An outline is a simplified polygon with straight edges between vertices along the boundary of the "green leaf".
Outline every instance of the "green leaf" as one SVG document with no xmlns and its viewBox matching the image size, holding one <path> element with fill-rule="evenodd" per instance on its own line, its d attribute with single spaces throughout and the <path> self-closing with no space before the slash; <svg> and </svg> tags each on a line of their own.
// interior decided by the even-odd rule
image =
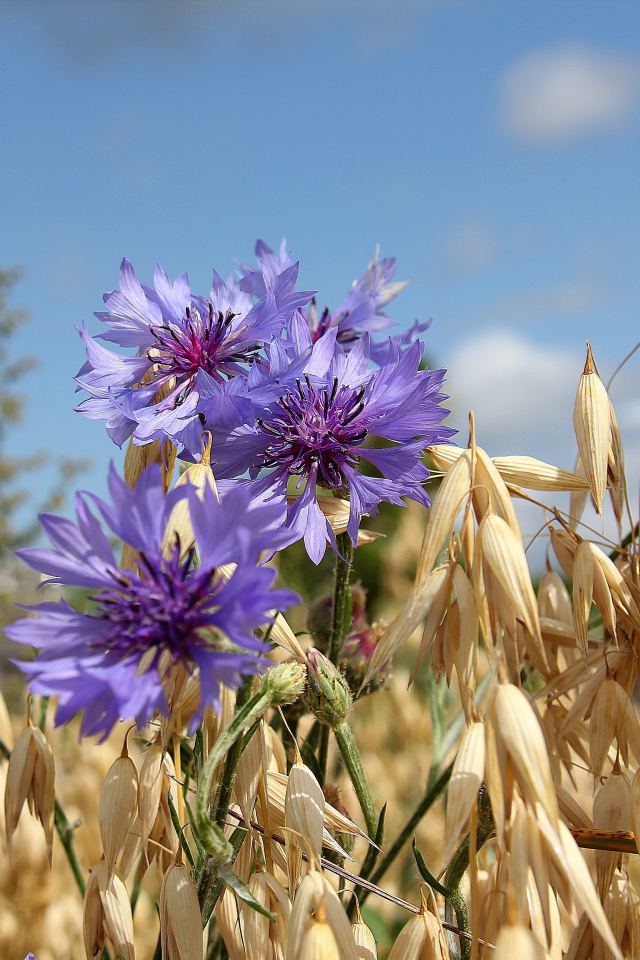
<svg viewBox="0 0 640 960">
<path fill-rule="evenodd" d="M 250 891 L 238 875 L 227 865 L 219 866 L 216 871 L 218 875 L 234 892 L 239 899 L 257 912 L 271 920 L 276 920 L 275 916 L 263 907 Z"/>
<path fill-rule="evenodd" d="M 309 768 L 312 772 L 320 785 L 323 785 L 323 775 L 317 758 L 311 746 L 307 740 L 303 740 L 300 750 L 303 761 Z"/>
<path fill-rule="evenodd" d="M 451 891 L 444 887 L 430 872 L 417 846 L 415 838 L 413 839 L 412 848 L 419 871 L 423 879 L 434 889 L 448 900 L 451 900 L 454 896 Z"/>
</svg>

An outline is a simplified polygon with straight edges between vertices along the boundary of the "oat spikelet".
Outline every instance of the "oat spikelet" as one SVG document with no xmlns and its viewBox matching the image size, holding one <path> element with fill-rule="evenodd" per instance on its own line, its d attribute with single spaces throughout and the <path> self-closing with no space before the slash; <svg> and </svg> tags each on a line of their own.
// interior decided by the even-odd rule
<svg viewBox="0 0 640 960">
<path fill-rule="evenodd" d="M 299 760 L 292 766 L 288 780 L 284 803 L 285 826 L 296 833 L 305 837 L 310 852 L 319 862 L 322 848 L 325 800 L 323 792 L 311 770 Z M 301 851 L 297 838 L 289 833 L 286 837 L 287 849 L 287 858 L 289 865 L 289 889 L 295 891 L 299 878 Z"/>
<path fill-rule="evenodd" d="M 351 927 L 342 904 L 334 890 L 318 869 L 311 869 L 303 879 L 297 892 L 288 927 L 285 960 L 358 960 L 357 950 Z M 328 927 L 318 931 L 318 927 Z"/>
<path fill-rule="evenodd" d="M 534 458 L 522 456 L 493 457 L 493 463 L 506 484 L 514 484 L 529 489 L 541 491 L 589 491 L 589 484 L 585 477 L 562 469 Z"/>
<path fill-rule="evenodd" d="M 160 807 L 163 782 L 163 751 L 161 742 L 157 741 L 147 751 L 141 769 L 138 784 L 138 814 L 142 843 L 146 846 L 150 833 Z"/>
<path fill-rule="evenodd" d="M 593 803 L 593 822 L 596 829 L 629 831 L 631 827 L 631 792 L 628 778 L 617 761 L 611 774 L 597 792 Z M 597 850 L 596 855 L 596 868 L 598 891 L 603 902 L 610 885 L 615 870 L 620 864 L 622 854 Z"/>
<path fill-rule="evenodd" d="M 607 475 L 610 440 L 610 409 L 609 398 L 605 387 L 595 369 L 591 347 L 588 342 L 585 367 L 579 383 L 574 410 L 574 428 L 580 454 L 596 509 L 601 515 L 607 486 Z"/>
<path fill-rule="evenodd" d="M 521 924 L 506 925 L 501 928 L 497 938 L 496 949 L 494 955 L 495 960 L 544 960 L 549 957 L 547 953 L 533 935 L 531 931 Z"/>
<path fill-rule="evenodd" d="M 549 666 L 541 635 L 536 598 L 533 589 L 522 542 L 507 522 L 496 514 L 488 514 L 481 523 L 478 536 L 478 551 L 481 555 L 483 566 L 488 567 L 491 573 L 515 608 L 516 618 L 522 622 L 531 636 L 536 664 L 545 675 L 549 675 Z"/>
<path fill-rule="evenodd" d="M 594 700 L 591 714 L 590 733 L 590 754 L 592 771 L 595 779 L 599 778 L 606 758 L 610 748 L 615 738 L 619 739 L 623 725 L 626 705 L 628 696 L 618 682 L 609 676 L 601 683 Z"/>
<path fill-rule="evenodd" d="M 170 553 L 177 538 L 180 544 L 180 558 L 184 559 L 195 543 L 195 537 L 191 522 L 188 499 L 184 498 L 177 503 L 173 509 L 166 527 L 162 545 L 162 549 L 165 554 Z M 175 486 L 179 487 L 189 483 L 194 487 L 199 498 L 204 500 L 204 492 L 206 488 L 211 488 L 217 496 L 217 489 L 213 470 L 210 464 L 210 458 L 212 439 L 210 432 L 205 430 L 202 437 L 202 456 L 200 461 L 190 466 L 179 478 Z"/>
<path fill-rule="evenodd" d="M 483 722 L 475 722 L 470 725 L 463 736 L 454 764 L 450 781 L 446 811 L 445 841 L 444 860 L 448 862 L 451 850 L 470 814 L 473 806 L 477 801 L 478 792 L 484 778 L 485 762 L 485 731 Z"/>
<path fill-rule="evenodd" d="M 176 858 L 165 874 L 161 890 L 159 906 L 163 960 L 203 960 L 204 952 L 203 945 L 202 924 L 198 899 L 189 868 L 182 861 L 180 848 Z"/>
<path fill-rule="evenodd" d="M 402 644 L 408 639 L 427 614 L 449 580 L 451 573 L 451 567 L 447 562 L 435 568 L 420 585 L 416 577 L 416 586 L 411 596 L 389 626 L 377 644 L 369 665 L 362 687 L 366 685 L 371 676 L 385 664 Z"/>
<path fill-rule="evenodd" d="M 131 826 L 138 810 L 138 778 L 136 768 L 128 753 L 126 736 L 122 753 L 110 768 L 102 788 L 98 813 L 98 818 L 109 879 L 113 873 L 116 863 L 124 849 Z"/>
<path fill-rule="evenodd" d="M 18 736 L 8 764 L 4 803 L 6 836 L 9 854 L 11 856 L 12 839 L 17 826 L 25 801 L 27 801 L 31 811 L 40 821 L 44 830 L 49 860 L 51 865 L 53 839 L 55 796 L 55 763 L 52 750 L 43 733 L 37 728 L 29 724 Z"/>
<path fill-rule="evenodd" d="M 438 916 L 431 912 L 421 890 L 421 906 L 420 913 L 416 915 L 404 926 L 396 940 L 388 956 L 388 960 L 449 960 L 449 952 L 447 939 Z"/>
<path fill-rule="evenodd" d="M 498 683 L 489 710 L 494 735 L 513 762 L 516 778 L 525 799 L 533 808 L 537 802 L 543 806 L 552 824 L 556 827 L 558 822 L 557 801 L 544 737 L 537 715 L 523 691 L 508 683 Z"/>
<path fill-rule="evenodd" d="M 539 617 L 554 619 L 573 627 L 573 610 L 570 596 L 562 578 L 555 572 L 548 570 L 543 575 L 540 580 L 538 592 L 538 605 Z"/>
<path fill-rule="evenodd" d="M 578 645 L 583 658 L 587 659 L 587 649 L 588 627 L 593 597 L 594 571 L 594 561 L 590 543 L 582 540 L 577 546 L 574 559 L 573 572 L 574 589 L 573 598 L 573 611 L 576 637 Z"/>
<path fill-rule="evenodd" d="M 421 548 L 416 575 L 416 588 L 420 587 L 435 563 L 444 542 L 451 534 L 456 517 L 464 505 L 465 497 L 469 494 L 471 486 L 471 452 L 465 450 L 444 478 L 432 503 Z"/>
<path fill-rule="evenodd" d="M 356 900 L 356 906 L 355 919 L 352 925 L 352 930 L 360 960 L 377 960 L 377 947 L 375 938 L 372 932 L 362 918 L 359 907 Z"/>
<path fill-rule="evenodd" d="M 590 491 L 588 482 L 580 453 L 577 453 L 574 469 L 574 474 L 584 479 L 586 484 L 586 489 L 576 490 L 571 490 L 569 514 L 570 518 L 569 523 L 571 529 L 576 530 L 580 523 L 581 518 L 588 499 Z"/>
</svg>

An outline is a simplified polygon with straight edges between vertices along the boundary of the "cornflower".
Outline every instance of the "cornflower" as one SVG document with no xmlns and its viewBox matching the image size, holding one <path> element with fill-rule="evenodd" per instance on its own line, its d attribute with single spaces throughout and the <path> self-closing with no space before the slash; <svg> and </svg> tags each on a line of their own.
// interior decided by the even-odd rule
<svg viewBox="0 0 640 960">
<path fill-rule="evenodd" d="M 327 305 L 319 316 L 316 300 L 314 296 L 308 309 L 300 308 L 299 313 L 308 325 L 314 342 L 331 330 L 337 327 L 337 341 L 347 350 L 367 332 L 375 333 L 397 324 L 383 310 L 407 285 L 410 281 L 393 281 L 396 269 L 396 258 L 385 258 L 380 261 L 378 248 L 363 276 L 354 283 L 340 307 L 333 314 Z M 276 275 L 290 267 L 291 257 L 286 252 L 286 238 L 283 238 L 279 253 L 275 253 L 264 241 L 257 241 L 255 251 L 256 257 L 263 268 L 266 263 L 270 272 Z M 399 348 L 414 343 L 418 335 L 430 327 L 431 319 L 420 323 L 416 320 L 409 330 L 393 338 Z M 265 282 L 261 271 L 253 271 L 251 267 L 241 263 L 241 274 L 244 282 L 249 282 L 253 276 L 253 296 L 265 295 Z M 381 366 L 387 360 L 390 340 L 386 340 L 370 343 L 370 358 Z"/>
<path fill-rule="evenodd" d="M 301 353 L 289 362 L 282 351 L 262 385 L 255 385 L 254 400 L 259 396 L 262 407 L 260 416 L 233 429 L 211 427 L 213 436 L 212 459 L 217 477 L 225 479 L 241 478 L 247 470 L 255 498 L 285 504 L 289 479 L 295 478 L 295 490 L 302 492 L 287 509 L 287 524 L 293 541 L 302 537 L 310 557 L 317 563 L 324 555 L 327 539 L 335 546 L 335 536 L 317 501 L 316 485 L 351 499 L 347 533 L 355 545 L 362 514 L 375 515 L 382 500 L 403 506 L 405 496 L 429 506 L 431 501 L 421 484 L 430 476 L 419 455 L 428 444 L 446 441 L 456 432 L 440 424 L 448 412 L 438 405 L 447 396 L 440 393 L 445 371 L 419 370 L 424 345 L 418 341 L 401 353 L 393 342 L 389 346 L 390 360 L 382 367 L 370 370 L 369 337 L 366 333 L 348 354 L 336 341 L 338 331 L 336 326 L 311 346 L 309 330 L 299 321 L 296 334 Z M 358 470 L 362 460 L 367 460 L 382 476 L 367 476 Z M 204 400 L 198 409 L 209 427 L 208 403 Z M 390 442 L 388 447 L 372 446 L 375 437 Z M 277 365 L 279 377 L 272 376 Z"/>
<path fill-rule="evenodd" d="M 255 305 L 251 293 L 252 277 L 228 284 L 215 272 L 209 299 L 192 295 L 187 273 L 182 273 L 172 285 L 161 266 L 156 269 L 153 288 L 140 283 L 130 262 L 124 258 L 120 271 L 120 289 L 104 295 L 107 311 L 95 314 L 109 329 L 94 339 L 84 326 L 80 333 L 86 347 L 87 361 L 77 375 L 78 387 L 91 395 L 76 409 L 92 419 L 107 419 L 107 433 L 119 446 L 132 435 L 137 445 L 170 439 L 180 445 L 181 435 L 190 428 L 198 401 L 198 371 L 205 371 L 218 385 L 224 416 L 241 417 L 233 412 L 238 389 L 229 385 L 235 377 L 245 377 L 252 364 L 266 362 L 261 350 L 265 342 L 281 333 L 290 315 L 310 298 L 311 293 L 294 291 L 299 265 L 291 264 L 276 276 L 265 263 L 262 267 L 263 296 Z M 100 339 L 138 350 L 134 357 L 116 353 L 96 342 Z"/>
<path fill-rule="evenodd" d="M 89 494 L 108 529 L 139 553 L 136 568 L 120 570 L 107 534 L 81 493 L 76 494 L 76 524 L 62 517 L 44 514 L 39 519 L 54 549 L 31 548 L 18 552 L 22 559 L 52 582 L 91 590 L 92 607 L 86 612 L 75 611 L 64 599 L 26 608 L 39 616 L 22 619 L 7 627 L 6 633 L 14 640 L 40 649 L 34 662 L 17 664 L 27 674 L 32 693 L 58 697 L 57 724 L 67 723 L 77 712 L 83 711 L 81 734 L 106 737 L 117 721 L 133 717 L 143 727 L 157 710 L 168 713 L 164 687 L 175 668 L 181 667 L 189 674 L 199 671 L 200 703 L 190 725 L 195 729 L 207 704 L 219 709 L 219 684 L 235 689 L 245 676 L 261 670 L 268 664 L 260 655 L 270 648 L 253 634 L 257 628 L 273 621 L 273 613 L 299 601 L 291 591 L 271 589 L 275 572 L 256 565 L 263 551 L 277 549 L 286 537 L 275 529 L 281 515 L 278 507 L 250 507 L 250 492 L 238 486 L 220 501 L 208 485 L 198 496 L 190 485 L 182 485 L 164 496 L 160 467 L 156 464 L 146 469 L 134 490 L 111 467 L 109 483 L 112 504 Z M 200 564 L 196 567 L 194 549 L 181 561 L 179 541 L 163 553 L 163 538 L 173 506 L 187 496 Z M 217 572 L 225 564 L 237 564 L 228 581 Z"/>
</svg>

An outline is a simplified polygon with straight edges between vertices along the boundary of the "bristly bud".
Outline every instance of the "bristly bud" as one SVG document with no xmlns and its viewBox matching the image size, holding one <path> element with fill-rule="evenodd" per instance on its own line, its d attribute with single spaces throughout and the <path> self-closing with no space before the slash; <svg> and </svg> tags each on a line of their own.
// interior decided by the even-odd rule
<svg viewBox="0 0 640 960">
<path fill-rule="evenodd" d="M 54 822 L 55 790 L 55 763 L 52 751 L 44 735 L 39 729 L 29 725 L 20 734 L 13 749 L 8 767 L 5 794 L 5 820 L 8 848 L 11 855 L 11 843 L 25 800 L 27 801 L 31 812 L 35 814 L 42 824 L 45 834 L 49 859 L 51 864 Z"/>
<path fill-rule="evenodd" d="M 309 649 L 307 655 L 309 664 L 306 695 L 306 701 L 310 711 L 316 716 L 319 721 L 332 727 L 337 727 L 346 720 L 351 708 L 351 694 L 346 680 L 334 665 L 317 650 Z"/>
<path fill-rule="evenodd" d="M 283 706 L 293 702 L 303 693 L 306 676 L 305 668 L 298 662 L 287 662 L 269 670 L 265 676 L 264 685 L 269 689 L 271 696 L 271 705 L 276 706 Z"/>
</svg>

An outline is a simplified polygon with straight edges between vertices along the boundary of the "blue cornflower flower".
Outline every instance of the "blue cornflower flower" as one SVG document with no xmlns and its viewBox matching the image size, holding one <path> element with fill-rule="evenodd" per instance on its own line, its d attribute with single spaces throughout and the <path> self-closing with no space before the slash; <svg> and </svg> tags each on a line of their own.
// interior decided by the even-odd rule
<svg viewBox="0 0 640 960">
<path fill-rule="evenodd" d="M 258 501 L 285 503 L 289 478 L 297 478 L 296 490 L 305 489 L 288 508 L 287 522 L 292 541 L 303 537 L 310 557 L 318 563 L 325 551 L 327 538 L 335 546 L 334 533 L 318 505 L 316 485 L 338 492 L 344 490 L 350 496 L 349 536 L 355 545 L 362 514 L 376 514 L 381 500 L 401 505 L 404 495 L 428 506 L 431 502 L 421 483 L 430 476 L 419 455 L 427 445 L 447 441 L 456 431 L 440 424 L 449 411 L 439 405 L 447 396 L 440 393 L 445 371 L 419 370 L 424 345 L 418 341 L 401 353 L 393 342 L 388 346 L 389 362 L 377 369 L 370 369 L 369 334 L 365 334 L 348 353 L 336 341 L 338 330 L 336 326 L 311 346 L 309 332 L 300 319 L 295 333 L 300 353 L 293 359 L 280 347 L 276 364 L 272 343 L 272 366 L 262 385 L 255 385 L 254 399 L 259 397 L 263 408 L 258 417 L 235 428 L 213 427 L 212 463 L 217 477 L 224 479 L 240 478 L 248 470 L 251 479 L 248 483 Z M 357 469 L 362 458 L 379 470 L 380 477 L 365 476 Z M 384 448 L 370 446 L 375 436 L 393 444 Z M 208 418 L 208 403 L 203 398 L 199 408 L 206 422 Z M 305 335 L 310 344 L 303 350 Z"/>
<path fill-rule="evenodd" d="M 337 327 L 337 341 L 347 350 L 367 332 L 376 333 L 398 323 L 384 312 L 384 308 L 408 285 L 409 281 L 393 281 L 396 269 L 396 258 L 378 259 L 379 253 L 377 249 L 374 257 L 361 278 L 353 284 L 341 306 L 332 314 L 327 306 L 319 316 L 315 296 L 308 309 L 300 308 L 299 313 L 308 325 L 314 342 L 331 330 Z M 256 243 L 255 254 L 262 268 L 266 264 L 270 273 L 276 276 L 289 267 L 292 258 L 286 252 L 286 241 L 283 237 L 279 253 L 275 253 L 265 242 L 260 240 Z M 263 296 L 266 288 L 262 273 L 240 263 L 242 281 L 250 286 L 255 296 Z M 413 343 L 431 324 L 431 319 L 420 323 L 416 320 L 409 330 L 392 338 L 399 348 Z M 372 341 L 370 345 L 370 356 L 375 363 L 382 365 L 387 361 L 390 342 L 388 338 L 380 342 Z"/>
<path fill-rule="evenodd" d="M 18 620 L 6 628 L 6 634 L 16 641 L 41 649 L 32 663 L 20 663 L 33 693 L 58 697 L 57 724 L 67 723 L 78 711 L 83 711 L 81 734 L 107 736 L 118 720 L 134 717 L 140 727 L 147 723 L 156 710 L 168 712 L 164 687 L 175 667 L 199 671 L 200 703 L 191 725 L 197 725 L 207 704 L 219 708 L 219 683 L 236 688 L 245 676 L 263 669 L 267 662 L 261 656 L 269 647 L 255 637 L 255 629 L 273 620 L 273 612 L 299 602 L 292 591 L 271 589 L 275 571 L 257 564 L 262 553 L 288 542 L 287 534 L 276 529 L 282 517 L 278 506 L 250 506 L 250 491 L 238 486 L 219 501 L 208 485 L 199 495 L 189 484 L 178 487 L 165 496 L 159 465 L 148 467 L 133 491 L 111 467 L 109 482 L 112 504 L 88 494 L 108 528 L 138 553 L 137 568 L 120 570 L 105 530 L 81 493 L 76 495 L 77 525 L 62 517 L 44 514 L 40 519 L 54 549 L 29 548 L 18 553 L 31 566 L 57 583 L 91 589 L 92 609 L 86 613 L 77 612 L 64 599 L 27 608 L 40 616 Z M 181 561 L 179 543 L 163 553 L 163 538 L 173 506 L 187 496 L 200 564 L 194 567 L 194 549 Z M 238 565 L 228 581 L 215 572 L 224 564 Z"/>
<path fill-rule="evenodd" d="M 169 439 L 181 444 L 180 436 L 194 417 L 198 399 L 198 371 L 204 371 L 218 383 L 224 396 L 230 379 L 245 375 L 252 364 L 266 361 L 261 352 L 264 343 L 281 333 L 291 314 L 310 299 L 311 292 L 295 292 L 299 264 L 290 264 L 276 275 L 265 262 L 262 266 L 261 280 L 264 292 L 257 303 L 253 303 L 253 276 L 227 283 L 214 271 L 213 287 L 208 299 L 192 295 L 186 272 L 172 284 L 160 265 L 156 270 L 153 288 L 139 282 L 131 264 L 125 258 L 120 269 L 120 289 L 104 295 L 107 311 L 95 314 L 109 329 L 94 339 L 84 327 L 80 333 L 86 347 L 87 360 L 77 376 L 79 387 L 91 395 L 76 408 L 91 419 L 106 419 L 108 435 L 120 446 L 131 435 L 137 444 Z M 137 356 L 124 356 L 100 345 L 98 339 L 137 349 Z"/>
</svg>

